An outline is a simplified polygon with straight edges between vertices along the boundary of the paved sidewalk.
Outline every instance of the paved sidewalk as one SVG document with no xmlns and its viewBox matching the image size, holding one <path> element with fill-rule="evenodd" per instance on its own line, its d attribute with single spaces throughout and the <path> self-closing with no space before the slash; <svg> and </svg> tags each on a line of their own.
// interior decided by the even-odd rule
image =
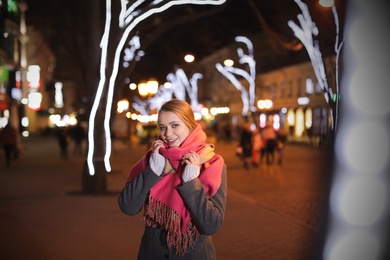
<svg viewBox="0 0 390 260">
<path fill-rule="evenodd" d="M 72 154 L 72 145 L 68 162 L 61 159 L 55 137 L 31 137 L 25 143 L 25 152 L 7 168 L 2 157 L 0 163 L 0 250 L 2 259 L 135 259 L 143 229 L 140 215 L 133 217 L 126 216 L 119 209 L 117 203 L 117 195 L 125 182 L 128 171 L 144 152 L 147 147 L 136 145 L 131 147 L 120 142 L 116 142 L 111 160 L 113 171 L 107 175 L 108 193 L 104 195 L 86 195 L 81 193 L 81 173 L 85 158 Z M 224 157 L 228 167 L 228 200 L 224 225 L 213 238 L 219 260 L 282 259 L 313 259 L 311 254 L 316 245 L 316 239 L 320 234 L 319 216 L 323 214 L 319 203 L 324 193 L 322 182 L 327 180 L 321 164 L 325 154 L 320 149 L 296 145 L 287 146 L 284 165 L 262 165 L 258 168 L 244 169 L 234 153 L 235 144 L 216 143 L 216 150 Z"/>
</svg>

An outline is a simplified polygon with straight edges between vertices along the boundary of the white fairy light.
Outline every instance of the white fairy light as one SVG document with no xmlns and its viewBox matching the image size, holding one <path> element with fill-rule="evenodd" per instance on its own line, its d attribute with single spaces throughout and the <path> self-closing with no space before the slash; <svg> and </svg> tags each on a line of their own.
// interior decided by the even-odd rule
<svg viewBox="0 0 390 260">
<path fill-rule="evenodd" d="M 247 116 L 250 111 L 256 111 L 255 102 L 255 86 L 256 68 L 256 64 L 253 53 L 253 47 L 252 42 L 247 38 L 242 36 L 238 36 L 235 38 L 236 42 L 241 42 L 245 44 L 248 50 L 248 54 L 245 54 L 242 48 L 238 48 L 237 51 L 239 58 L 239 64 L 247 64 L 249 68 L 249 72 L 243 69 L 237 68 L 230 66 L 222 66 L 219 62 L 215 65 L 218 71 L 222 74 L 234 85 L 237 90 L 241 92 L 241 99 L 243 104 L 242 115 Z M 248 90 L 244 87 L 240 81 L 234 76 L 237 75 L 243 77 L 249 84 Z"/>
<path fill-rule="evenodd" d="M 102 48 L 100 67 L 100 79 L 96 94 L 95 99 L 92 106 L 89 119 L 88 136 L 88 144 L 87 163 L 89 170 L 89 175 L 95 175 L 95 169 L 93 163 L 93 153 L 95 148 L 94 143 L 94 134 L 95 118 L 99 104 L 100 99 L 101 99 L 105 82 L 105 74 L 107 54 L 107 49 L 109 37 L 110 30 L 111 16 L 111 0 L 106 0 L 106 14 L 105 27 L 101 42 L 101 50 Z"/>
<path fill-rule="evenodd" d="M 337 11 L 335 6 L 332 2 L 332 11 L 336 28 L 335 51 L 335 63 L 336 71 L 335 75 L 336 79 L 336 99 L 333 98 L 334 96 L 332 88 L 329 86 L 326 74 L 324 63 L 322 59 L 322 54 L 318 42 L 312 38 L 318 36 L 319 32 L 318 28 L 311 18 L 307 5 L 300 0 L 294 0 L 302 11 L 302 13 L 297 16 L 300 26 L 299 26 L 292 20 L 288 21 L 288 26 L 293 30 L 294 34 L 302 43 L 305 47 L 313 66 L 314 71 L 321 88 L 324 92 L 324 97 L 327 103 L 330 104 L 332 111 L 332 126 L 335 130 L 337 123 L 339 96 L 338 98 L 339 88 L 339 70 L 338 66 L 341 49 L 343 45 L 343 41 L 339 42 L 339 21 Z"/>
</svg>

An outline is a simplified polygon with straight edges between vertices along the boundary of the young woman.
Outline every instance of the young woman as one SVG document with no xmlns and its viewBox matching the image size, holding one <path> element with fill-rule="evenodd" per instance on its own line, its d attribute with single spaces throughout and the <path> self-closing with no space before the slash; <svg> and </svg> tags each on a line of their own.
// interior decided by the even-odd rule
<svg viewBox="0 0 390 260">
<path fill-rule="evenodd" d="M 138 259 L 216 259 L 216 254 L 211 237 L 222 226 L 226 204 L 227 182 L 226 166 L 222 157 L 214 152 L 214 146 L 206 143 L 206 134 L 195 120 L 193 111 L 187 102 L 175 99 L 167 102 L 160 109 L 158 115 L 158 126 L 160 130 L 160 139 L 153 142 L 151 148 L 146 153 L 131 169 L 126 183 L 118 198 L 119 205 L 124 214 L 135 215 L 144 207 L 143 217 L 145 224 L 145 228 L 138 254 Z"/>
</svg>

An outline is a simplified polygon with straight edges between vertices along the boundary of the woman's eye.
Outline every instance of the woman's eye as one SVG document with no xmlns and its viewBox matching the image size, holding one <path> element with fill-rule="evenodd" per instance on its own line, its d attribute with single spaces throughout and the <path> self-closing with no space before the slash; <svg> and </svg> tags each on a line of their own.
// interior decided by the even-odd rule
<svg viewBox="0 0 390 260">
<path fill-rule="evenodd" d="M 174 124 L 173 123 L 172 128 L 175 128 L 179 126 L 178 124 Z"/>
<path fill-rule="evenodd" d="M 166 127 L 161 126 L 159 127 L 160 131 L 164 131 Z"/>
</svg>

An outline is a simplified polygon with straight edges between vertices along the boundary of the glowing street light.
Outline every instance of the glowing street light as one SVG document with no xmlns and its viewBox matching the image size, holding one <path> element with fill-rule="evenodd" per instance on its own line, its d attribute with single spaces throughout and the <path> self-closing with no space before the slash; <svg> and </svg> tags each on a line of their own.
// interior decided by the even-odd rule
<svg viewBox="0 0 390 260">
<path fill-rule="evenodd" d="M 185 54 L 184 60 L 188 63 L 190 63 L 194 61 L 195 59 L 195 57 L 191 54 L 187 54 L 186 56 Z"/>
<path fill-rule="evenodd" d="M 272 100 L 268 99 L 264 100 L 259 100 L 257 103 L 257 105 L 260 110 L 269 109 L 273 107 L 273 103 Z"/>
<path fill-rule="evenodd" d="M 138 86 L 134 83 L 130 83 L 129 85 L 129 89 L 131 90 L 135 90 L 137 87 Z"/>
<path fill-rule="evenodd" d="M 138 84 L 138 90 L 139 94 L 143 97 L 148 97 L 152 96 L 157 93 L 159 84 L 157 80 L 152 79 L 147 82 L 142 82 Z"/>
<path fill-rule="evenodd" d="M 147 82 L 148 90 L 149 94 L 151 95 L 155 95 L 157 93 L 159 85 L 158 81 L 154 79 L 152 79 Z"/>
<path fill-rule="evenodd" d="M 117 107 L 117 111 L 118 113 L 122 113 L 122 112 L 127 110 L 129 108 L 129 104 L 128 100 L 124 99 L 119 101 L 118 100 Z"/>
<path fill-rule="evenodd" d="M 234 61 L 230 59 L 225 59 L 227 60 L 223 60 L 225 61 L 223 62 L 225 66 L 230 67 L 232 67 L 234 65 Z"/>
</svg>

